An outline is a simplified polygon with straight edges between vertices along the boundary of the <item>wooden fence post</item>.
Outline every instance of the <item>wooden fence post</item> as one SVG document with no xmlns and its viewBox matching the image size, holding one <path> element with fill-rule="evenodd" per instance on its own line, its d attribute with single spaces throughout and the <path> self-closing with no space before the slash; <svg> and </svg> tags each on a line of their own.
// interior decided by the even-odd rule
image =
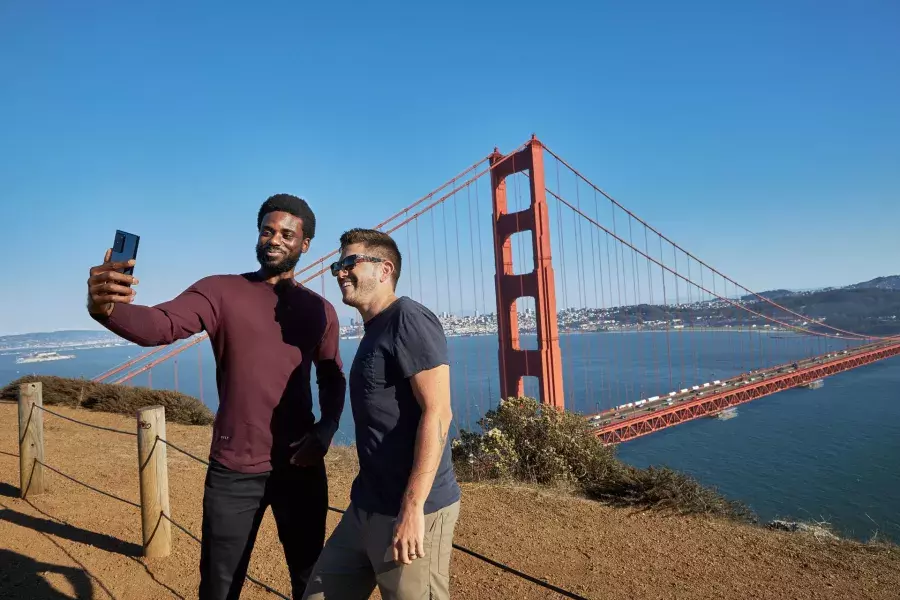
<svg viewBox="0 0 900 600">
<path fill-rule="evenodd" d="M 42 382 L 33 382 L 20 384 L 18 398 L 19 446 L 20 468 L 20 497 L 25 498 L 27 494 L 39 494 L 46 491 L 43 466 L 44 456 L 43 433 L 42 393 Z"/>
<path fill-rule="evenodd" d="M 171 553 L 171 527 L 168 519 L 170 515 L 166 445 L 158 439 L 166 439 L 165 410 L 163 406 L 143 407 L 137 411 L 137 428 L 143 552 L 144 557 L 165 557 Z"/>
</svg>

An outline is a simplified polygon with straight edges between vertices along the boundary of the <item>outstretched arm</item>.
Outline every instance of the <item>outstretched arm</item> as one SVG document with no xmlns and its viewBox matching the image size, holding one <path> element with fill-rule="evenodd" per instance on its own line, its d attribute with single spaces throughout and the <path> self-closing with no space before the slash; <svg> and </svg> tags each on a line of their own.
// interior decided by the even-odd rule
<svg viewBox="0 0 900 600">
<path fill-rule="evenodd" d="M 216 326 L 216 312 L 212 297 L 213 293 L 206 280 L 200 280 L 172 300 L 153 306 L 142 306 L 129 303 L 115 303 L 108 313 L 90 312 L 91 316 L 107 329 L 125 339 L 141 346 L 148 347 L 170 344 L 205 330 L 212 333 Z"/>
<path fill-rule="evenodd" d="M 215 329 L 216 313 L 213 298 L 215 294 L 209 277 L 199 281 L 172 300 L 152 307 L 133 305 L 135 290 L 138 280 L 131 275 L 120 272 L 124 267 L 134 267 L 135 260 L 115 263 L 110 262 L 111 250 L 107 250 L 103 264 L 92 268 L 88 282 L 88 312 L 98 322 L 121 337 L 142 346 L 155 346 L 167 344 L 190 336 L 204 330 L 211 332 Z"/>
<path fill-rule="evenodd" d="M 203 331 L 213 331 L 215 326 L 215 313 L 213 305 L 208 295 L 199 289 L 196 283 L 172 300 L 151 307 L 131 304 L 120 304 L 107 316 L 92 315 L 99 323 L 115 334 L 141 346 L 149 347 L 169 344 Z"/>
</svg>

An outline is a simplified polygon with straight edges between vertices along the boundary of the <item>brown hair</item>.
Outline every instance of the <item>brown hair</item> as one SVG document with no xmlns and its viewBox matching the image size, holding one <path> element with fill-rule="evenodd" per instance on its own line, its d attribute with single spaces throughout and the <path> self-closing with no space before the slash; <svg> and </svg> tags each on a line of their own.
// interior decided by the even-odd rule
<svg viewBox="0 0 900 600">
<path fill-rule="evenodd" d="M 396 243 L 391 236 L 381 231 L 370 229 L 354 228 L 343 233 L 340 238 L 340 246 L 343 248 L 352 244 L 361 244 L 375 256 L 390 261 L 394 267 L 392 278 L 395 289 L 400 275 L 402 258 Z"/>
</svg>

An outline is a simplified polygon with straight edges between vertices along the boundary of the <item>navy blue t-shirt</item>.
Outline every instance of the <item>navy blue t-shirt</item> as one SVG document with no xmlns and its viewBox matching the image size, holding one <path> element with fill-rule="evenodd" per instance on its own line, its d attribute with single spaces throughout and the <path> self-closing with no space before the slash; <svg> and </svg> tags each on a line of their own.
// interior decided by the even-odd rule
<svg viewBox="0 0 900 600">
<path fill-rule="evenodd" d="M 390 516 L 398 516 L 413 465 L 415 442 L 422 411 L 413 393 L 410 378 L 419 372 L 449 363 L 446 339 L 440 322 L 430 310 L 407 297 L 401 297 L 380 313 L 365 323 L 365 331 L 350 370 L 349 383 L 360 471 L 352 486 L 351 501 L 362 510 Z M 460 490 L 454 474 L 449 439 L 444 448 L 433 485 L 424 505 L 424 512 L 428 514 L 446 507 L 460 499 Z"/>
</svg>

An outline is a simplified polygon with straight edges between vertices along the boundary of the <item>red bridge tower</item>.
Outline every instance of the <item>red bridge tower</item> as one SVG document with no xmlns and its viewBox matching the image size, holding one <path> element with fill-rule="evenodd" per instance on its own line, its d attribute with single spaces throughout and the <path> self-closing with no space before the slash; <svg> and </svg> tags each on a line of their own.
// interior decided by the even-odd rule
<svg viewBox="0 0 900 600">
<path fill-rule="evenodd" d="M 561 354 L 560 353 L 554 278 L 552 266 L 549 220 L 545 191 L 542 144 L 533 136 L 524 149 L 498 164 L 504 156 L 495 151 L 491 156 L 491 165 L 498 165 L 491 170 L 494 243 L 495 247 L 497 311 L 501 397 L 520 396 L 524 393 L 523 376 L 535 376 L 539 379 L 540 401 L 563 409 L 564 403 Z M 524 350 L 520 347 L 518 317 L 515 301 L 522 296 L 535 298 L 538 350 Z M 515 213 L 508 212 L 505 180 L 508 176 L 526 170 L 530 170 L 530 207 Z M 530 273 L 514 274 L 511 241 L 512 234 L 531 230 L 534 261 L 534 267 Z"/>
</svg>

